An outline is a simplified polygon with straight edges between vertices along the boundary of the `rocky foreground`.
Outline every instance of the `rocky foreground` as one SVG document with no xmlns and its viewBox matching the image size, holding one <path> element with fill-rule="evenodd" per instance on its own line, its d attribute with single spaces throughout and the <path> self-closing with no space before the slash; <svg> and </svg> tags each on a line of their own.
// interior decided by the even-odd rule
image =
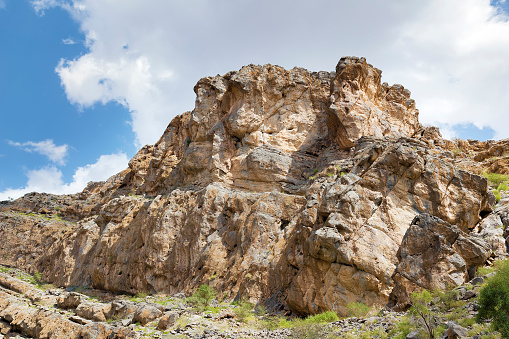
<svg viewBox="0 0 509 339">
<path fill-rule="evenodd" d="M 395 312 L 384 309 L 351 310 L 357 317 L 319 319 L 319 321 L 300 320 L 282 315 L 270 315 L 262 308 L 255 308 L 246 302 L 234 303 L 213 299 L 205 309 L 194 306 L 190 299 L 181 294 L 170 296 L 160 294 L 151 296 L 141 295 L 134 296 L 116 295 L 100 290 L 77 288 L 62 289 L 46 284 L 20 270 L 0 266 L 0 338 L 151 338 L 158 339 L 175 338 L 314 338 L 420 338 L 423 334 L 416 330 L 416 324 L 409 322 L 409 315 L 404 312 Z M 434 309 L 444 311 L 438 314 L 439 323 L 436 333 L 444 338 L 499 338 L 499 334 L 489 331 L 489 325 L 477 324 L 474 319 L 478 309 L 477 298 L 478 292 L 484 281 L 483 277 L 477 277 L 471 282 L 435 297 Z"/>
<path fill-rule="evenodd" d="M 507 256 L 509 219 L 505 193 L 509 170 L 509 141 L 443 140 L 437 128 L 421 126 L 414 100 L 403 86 L 381 83 L 381 72 L 361 58 L 348 57 L 340 59 L 335 72 L 310 72 L 301 68 L 286 70 L 275 65 L 245 66 L 239 71 L 201 79 L 194 88 L 197 96 L 195 109 L 174 118 L 157 144 L 143 147 L 129 163 L 129 168 L 104 182 L 90 183 L 81 194 L 61 196 L 33 193 L 19 199 L 0 203 L 0 264 L 42 275 L 42 279 L 60 287 L 80 286 L 122 294 L 192 294 L 200 285 L 208 285 L 228 300 L 245 300 L 273 311 L 306 316 L 331 310 L 344 317 L 349 313 L 348 304 L 357 303 L 403 311 L 409 306 L 411 292 L 462 285 L 475 277 L 477 267 Z"/>
</svg>

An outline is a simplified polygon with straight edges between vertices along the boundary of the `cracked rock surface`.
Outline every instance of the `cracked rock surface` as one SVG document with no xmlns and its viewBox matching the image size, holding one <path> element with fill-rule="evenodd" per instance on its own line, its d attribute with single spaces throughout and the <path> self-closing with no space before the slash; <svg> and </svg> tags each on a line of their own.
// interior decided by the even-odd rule
<svg viewBox="0 0 509 339">
<path fill-rule="evenodd" d="M 276 65 L 246 66 L 238 71 L 201 79 L 194 88 L 197 96 L 195 108 L 173 119 L 157 144 L 144 146 L 130 162 L 128 168 L 104 182 L 90 184 L 79 194 L 61 196 L 33 193 L 14 201 L 0 203 L 0 264 L 40 273 L 44 279 L 58 286 L 89 286 L 118 293 L 190 293 L 206 283 L 232 300 L 245 298 L 254 303 L 263 303 L 271 310 L 284 310 L 303 315 L 333 310 L 344 316 L 351 301 L 384 306 L 403 275 L 405 259 L 401 254 L 413 251 L 408 231 L 415 232 L 415 216 L 428 215 L 439 224 L 459 234 L 454 242 L 440 240 L 436 243 L 458 255 L 450 281 L 460 285 L 472 274 L 468 271 L 487 260 L 484 251 L 504 255 L 505 236 L 493 223 L 501 223 L 505 215 L 498 209 L 492 223 L 486 221 L 493 211 L 496 200 L 480 170 L 486 165 L 505 173 L 505 154 L 497 161 L 486 159 L 504 148 L 504 142 L 449 141 L 442 139 L 438 130 L 421 126 L 418 121 L 418 112 L 408 90 L 401 86 L 381 83 L 381 71 L 368 64 L 364 58 L 347 57 L 340 60 L 334 72 L 310 72 L 301 68 L 286 70 Z M 132 311 L 128 305 L 104 306 L 80 302 L 77 316 L 104 321 L 113 310 Z M 155 307 L 133 312 L 149 322 L 164 315 L 164 311 Z M 426 278 L 422 286 L 441 284 L 437 280 Z M 71 298 L 60 302 L 72 308 L 76 301 Z M 422 258 L 427 250 L 423 250 L 411 258 Z"/>
</svg>

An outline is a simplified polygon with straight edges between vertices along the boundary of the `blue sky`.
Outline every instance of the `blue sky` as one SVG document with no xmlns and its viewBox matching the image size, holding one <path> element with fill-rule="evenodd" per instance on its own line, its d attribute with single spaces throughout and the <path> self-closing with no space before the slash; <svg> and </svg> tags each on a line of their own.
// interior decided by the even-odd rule
<svg viewBox="0 0 509 339">
<path fill-rule="evenodd" d="M 60 58 L 73 58 L 87 52 L 83 42 L 85 37 L 76 21 L 72 19 L 67 11 L 57 8 L 47 11 L 44 16 L 37 15 L 29 1 L 10 0 L 5 3 L 5 7 L 0 12 L 0 190 L 24 187 L 27 182 L 27 173 L 32 170 L 56 168 L 61 171 L 65 182 L 71 182 L 76 168 L 95 163 L 101 155 L 123 153 L 130 157 L 134 155 L 137 149 L 133 143 L 134 135 L 129 124 L 128 110 L 118 103 L 98 104 L 93 107 L 82 109 L 68 101 L 55 68 Z M 52 161 L 48 156 L 35 151 L 31 145 L 17 146 L 13 144 L 39 143 L 46 140 L 52 140 L 55 147 L 67 145 L 67 151 L 62 161 Z M 31 153 L 24 149 L 32 149 Z"/>
<path fill-rule="evenodd" d="M 346 55 L 365 56 L 370 63 L 383 70 L 383 81 L 402 84 L 411 90 L 424 124 L 439 126 L 445 136 L 478 139 L 507 138 L 508 111 L 509 41 L 508 3 L 504 1 L 474 0 L 384 1 L 289 0 L 269 1 L 198 0 L 194 2 L 155 0 L 148 2 L 140 0 L 0 0 L 0 200 L 19 196 L 32 190 L 62 193 L 78 192 L 90 180 L 103 180 L 126 167 L 128 161 L 142 145 L 155 142 L 174 116 L 192 108 L 194 104 L 193 86 L 200 77 L 225 73 L 247 64 L 273 63 L 288 68 L 300 66 L 313 70 L 333 70 L 340 57 Z"/>
</svg>

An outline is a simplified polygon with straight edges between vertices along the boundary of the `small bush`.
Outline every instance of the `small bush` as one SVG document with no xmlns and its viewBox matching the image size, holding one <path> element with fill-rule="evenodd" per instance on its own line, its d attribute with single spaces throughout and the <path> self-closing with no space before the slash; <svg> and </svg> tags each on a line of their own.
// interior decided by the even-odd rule
<svg viewBox="0 0 509 339">
<path fill-rule="evenodd" d="M 509 187 L 507 183 L 506 182 L 502 182 L 504 183 L 499 184 L 497 188 L 498 191 L 508 191 L 509 189 Z"/>
<path fill-rule="evenodd" d="M 477 317 L 478 321 L 482 322 L 492 319 L 492 327 L 500 332 L 504 338 L 509 337 L 509 260 L 504 260 L 498 265 L 496 275 L 490 278 L 481 290 L 479 294 L 478 302 L 480 307 Z"/>
<path fill-rule="evenodd" d="M 234 309 L 235 314 L 237 319 L 238 320 L 242 322 L 247 322 L 248 319 L 252 316 L 253 304 L 249 302 L 245 299 L 233 303 L 240 307 Z"/>
<path fill-rule="evenodd" d="M 430 292 L 424 289 L 421 293 L 413 292 L 412 295 L 412 305 L 410 309 L 410 313 L 413 317 L 416 323 L 418 323 L 425 331 L 430 339 L 436 338 L 435 337 L 436 330 L 438 326 L 438 316 L 431 308 L 430 304 L 434 297 Z"/>
<path fill-rule="evenodd" d="M 395 327 L 389 332 L 389 336 L 392 338 L 399 339 L 405 339 L 407 335 L 415 329 L 415 327 L 408 317 L 402 317 L 395 325 Z"/>
<path fill-rule="evenodd" d="M 502 183 L 504 182 L 508 182 L 509 180 L 509 175 L 500 174 L 496 173 L 491 173 L 483 172 L 482 175 L 488 179 L 490 185 L 496 187 Z"/>
<path fill-rule="evenodd" d="M 437 291 L 432 295 L 438 297 L 437 307 L 443 312 L 446 312 L 452 309 L 457 308 L 464 305 L 464 301 L 458 300 L 459 291 L 452 289 L 442 291 Z"/>
<path fill-rule="evenodd" d="M 339 318 L 335 312 L 333 311 L 328 311 L 320 314 L 309 316 L 305 319 L 305 322 L 309 323 L 320 324 L 324 324 L 339 320 Z M 365 306 L 367 305 L 361 304 Z M 369 312 L 369 308 L 368 306 L 368 310 Z"/>
<path fill-rule="evenodd" d="M 201 285 L 191 297 L 187 298 L 187 301 L 200 311 L 203 311 L 210 303 L 215 297 L 216 296 L 216 292 L 207 285 Z"/>
<path fill-rule="evenodd" d="M 351 302 L 353 303 L 348 303 L 346 306 L 348 310 L 348 316 L 353 317 L 363 317 L 367 315 L 371 308 L 368 306 L 360 302 Z"/>
<path fill-rule="evenodd" d="M 493 192 L 496 198 L 496 200 L 498 203 L 501 199 L 501 195 L 499 191 L 497 190 L 493 190 Z"/>
<path fill-rule="evenodd" d="M 455 148 L 457 149 L 453 149 L 452 152 L 455 157 L 462 153 L 463 152 L 462 148 Z"/>
<path fill-rule="evenodd" d="M 492 267 L 478 267 L 477 270 L 476 274 L 483 277 L 494 271 L 494 268 Z"/>
<path fill-rule="evenodd" d="M 264 305 L 260 304 L 262 305 L 258 305 L 255 309 L 255 313 L 259 316 L 265 316 L 268 312 L 267 313 L 267 309 Z"/>
<path fill-rule="evenodd" d="M 225 308 L 224 307 L 216 306 L 208 306 L 206 307 L 205 307 L 204 311 L 208 311 L 214 314 L 216 314 L 220 313 L 221 310 Z"/>
</svg>

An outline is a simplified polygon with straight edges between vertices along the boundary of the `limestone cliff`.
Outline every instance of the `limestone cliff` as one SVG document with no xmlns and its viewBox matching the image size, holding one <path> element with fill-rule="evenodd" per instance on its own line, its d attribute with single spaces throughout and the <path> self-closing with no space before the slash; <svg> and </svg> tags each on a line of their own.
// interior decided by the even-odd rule
<svg viewBox="0 0 509 339">
<path fill-rule="evenodd" d="M 366 63 L 364 58 L 347 57 L 340 60 L 334 72 L 310 72 L 301 68 L 288 70 L 272 65 L 244 67 L 239 71 L 201 79 L 194 88 L 197 97 L 194 110 L 175 117 L 156 144 L 142 148 L 129 163 L 129 168 L 102 183 L 92 183 L 81 193 L 70 196 L 34 194 L 1 205 L 0 232 L 4 240 L 0 248 L 0 263 L 42 273 L 47 280 L 62 286 L 87 285 L 118 292 L 190 292 L 202 284 L 208 284 L 234 298 L 247 298 L 254 302 L 262 302 L 273 308 L 287 308 L 300 315 L 332 309 L 345 315 L 347 304 L 354 301 L 385 305 L 394 288 L 399 294 L 390 298 L 399 305 L 413 289 L 432 287 L 436 280 L 403 275 L 410 252 L 414 259 L 422 254 L 400 249 L 410 245 L 408 230 L 418 233 L 416 227 L 425 227 L 432 238 L 436 233 L 435 226 L 416 225 L 415 216 L 428 215 L 443 228 L 455 230 L 456 238 L 440 242 L 446 250 L 462 259 L 462 265 L 443 265 L 441 273 L 454 277 L 446 281 L 464 282 L 491 253 L 489 241 L 477 234 L 480 222 L 492 212 L 495 201 L 485 178 L 476 174 L 485 164 L 481 162 L 498 149 L 494 146 L 486 150 L 482 143 L 469 141 L 464 145 L 442 139 L 437 129 L 420 126 L 418 112 L 408 90 L 401 86 L 381 83 L 381 71 Z M 456 157 L 453 151 L 459 148 L 476 153 L 476 157 Z M 473 250 L 480 251 L 478 261 L 469 257 Z M 48 217 L 58 213 L 64 220 Z M 507 167 L 503 161 L 492 166 Z"/>
</svg>

